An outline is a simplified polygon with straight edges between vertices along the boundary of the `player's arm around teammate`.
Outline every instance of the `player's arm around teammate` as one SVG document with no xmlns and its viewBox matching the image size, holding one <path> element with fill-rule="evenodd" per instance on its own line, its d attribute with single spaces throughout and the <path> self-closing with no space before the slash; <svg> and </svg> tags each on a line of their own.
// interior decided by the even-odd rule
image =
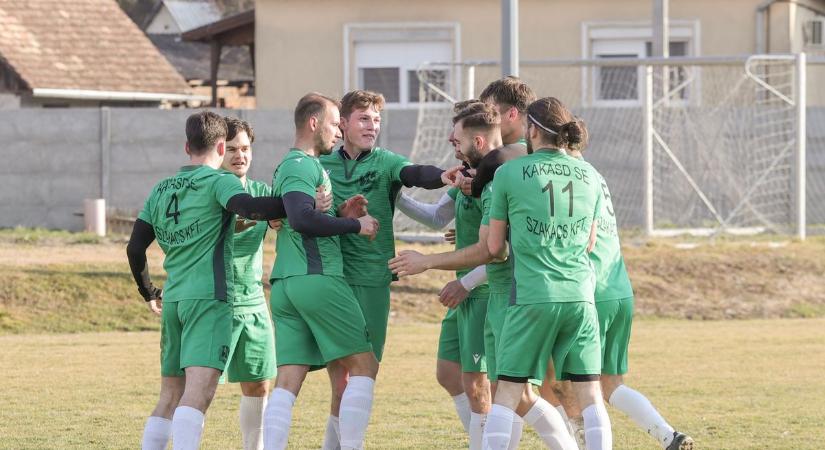
<svg viewBox="0 0 825 450">
<path fill-rule="evenodd" d="M 513 414 L 523 383 L 530 377 L 543 378 L 546 365 L 552 359 L 557 364 L 558 376 L 572 380 L 576 396 L 584 409 L 587 448 L 611 448 L 612 440 L 609 421 L 601 396 L 598 380 L 601 365 L 593 296 L 593 275 L 588 256 L 592 227 L 601 210 L 601 192 L 594 173 L 588 166 L 567 156 L 564 150 L 581 141 L 584 133 L 581 126 L 558 100 L 544 97 L 528 106 L 528 152 L 537 149 L 533 154 L 505 165 L 497 174 L 494 181 L 489 243 L 491 254 L 502 255 L 505 250 L 506 227 L 509 222 L 516 283 L 513 292 L 514 302 L 508 307 L 498 356 L 499 384 L 485 430 L 485 442 L 492 448 L 508 445 Z M 577 448 L 559 415 L 554 434 L 563 448 Z"/>
<path fill-rule="evenodd" d="M 276 262 L 270 277 L 273 286 L 271 300 L 273 317 L 275 321 L 278 375 L 264 415 L 264 443 L 266 449 L 284 449 L 287 444 L 293 405 L 308 371 L 334 361 L 343 365 L 352 376 L 343 396 L 340 428 L 342 449 L 361 448 L 371 409 L 374 381 L 378 368 L 360 308 L 343 278 L 343 264 L 338 239 L 343 234 L 360 234 L 373 239 L 378 229 L 378 223 L 373 217 L 343 218 L 315 211 L 313 196 L 318 185 L 323 183 L 326 193 L 332 193 L 332 185 L 317 156 L 329 154 L 340 137 L 338 103 L 329 98 L 313 93 L 302 97 L 295 110 L 296 137 L 294 146 L 285 156 L 273 178 L 273 194 L 283 196 L 287 219 L 278 233 Z"/>
<path fill-rule="evenodd" d="M 245 192 L 239 180 L 230 174 L 218 171 L 225 155 L 226 125 L 222 118 L 213 113 L 201 112 L 188 117 L 186 128 L 186 150 L 192 165 L 183 167 L 175 176 L 163 180 L 155 186 L 136 222 L 127 250 L 130 266 L 142 296 L 148 301 L 153 312 L 161 315 L 161 390 L 158 402 L 144 429 L 143 447 L 148 449 L 165 448 L 170 436 L 174 438 L 176 448 L 198 448 L 202 431 L 204 414 L 212 400 L 220 373 L 225 367 L 231 331 L 233 291 L 232 271 L 228 269 L 233 247 L 231 239 L 227 239 L 234 227 L 231 212 L 240 213 L 247 217 L 265 219 L 283 217 L 283 204 L 275 198 L 254 198 Z M 145 251 L 155 238 L 166 255 L 164 266 L 168 275 L 162 302 L 149 280 Z"/>
</svg>

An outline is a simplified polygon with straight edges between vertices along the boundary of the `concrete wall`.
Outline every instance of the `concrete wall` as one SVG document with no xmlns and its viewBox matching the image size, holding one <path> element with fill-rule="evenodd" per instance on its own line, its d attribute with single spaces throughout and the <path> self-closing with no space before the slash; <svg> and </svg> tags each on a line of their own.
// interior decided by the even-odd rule
<svg viewBox="0 0 825 450">
<path fill-rule="evenodd" d="M 335 95 L 356 87 L 353 76 L 349 86 L 344 86 L 345 49 L 344 25 L 358 23 L 428 23 L 460 23 L 460 60 L 500 59 L 500 2 L 492 0 L 421 0 L 413 3 L 396 0 L 366 0 L 356 3 L 326 0 L 310 4 L 300 0 L 258 0 L 256 4 L 257 100 L 260 108 L 291 108 L 304 93 L 313 90 Z M 585 51 L 582 36 L 583 24 L 595 22 L 649 22 L 653 7 L 649 0 L 555 0 L 521 0 L 520 5 L 521 28 L 520 49 L 522 59 L 580 58 Z M 698 23 L 699 34 L 696 53 L 704 56 L 749 54 L 755 52 L 755 9 L 763 0 L 674 0 L 669 3 L 671 21 Z M 787 52 L 791 50 L 789 30 L 791 19 L 787 2 L 771 6 L 770 23 L 770 48 L 772 52 Z"/>
<path fill-rule="evenodd" d="M 26 226 L 76 230 L 83 229 L 83 218 L 78 215 L 83 209 L 83 199 L 105 197 L 108 207 L 129 210 L 140 209 L 152 186 L 159 180 L 175 173 L 179 167 L 187 164 L 188 158 L 184 151 L 184 123 L 192 110 L 116 109 L 28 109 L 0 112 L 0 158 L 4 163 L 0 168 L 0 227 Z M 293 142 L 292 112 L 287 110 L 223 110 L 221 114 L 233 114 L 248 120 L 255 129 L 256 138 L 250 177 L 269 183 L 277 163 Z M 415 132 L 416 112 L 387 112 L 379 142 L 402 154 L 409 155 Z M 107 177 L 103 167 L 109 168 Z"/>
</svg>

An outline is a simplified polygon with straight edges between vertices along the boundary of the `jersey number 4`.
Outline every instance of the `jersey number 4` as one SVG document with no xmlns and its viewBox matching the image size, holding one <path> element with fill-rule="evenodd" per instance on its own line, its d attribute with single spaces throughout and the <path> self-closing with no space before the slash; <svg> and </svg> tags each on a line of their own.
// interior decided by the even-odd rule
<svg viewBox="0 0 825 450">
<path fill-rule="evenodd" d="M 542 190 L 542 192 L 549 192 L 549 196 L 550 214 L 551 217 L 555 216 L 555 204 L 553 182 L 551 179 L 547 184 Z M 573 216 L 573 182 L 571 181 L 561 190 L 562 194 L 569 193 L 569 201 L 568 216 L 571 217 Z"/>
<path fill-rule="evenodd" d="M 180 216 L 178 199 L 176 193 L 173 193 L 169 203 L 166 209 L 166 218 L 173 218 L 176 224 L 180 223 L 178 217 Z"/>
</svg>

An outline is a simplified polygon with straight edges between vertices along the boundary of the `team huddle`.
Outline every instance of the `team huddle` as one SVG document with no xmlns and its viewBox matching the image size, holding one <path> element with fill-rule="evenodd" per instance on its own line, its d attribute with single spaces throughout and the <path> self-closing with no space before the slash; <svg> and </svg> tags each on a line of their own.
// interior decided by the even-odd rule
<svg viewBox="0 0 825 450">
<path fill-rule="evenodd" d="M 126 253 L 141 296 L 161 319 L 161 386 L 158 403 L 145 424 L 142 449 L 165 449 L 171 439 L 175 449 L 199 448 L 206 412 L 222 377 L 241 386 L 239 423 L 245 449 L 287 449 L 293 406 L 309 370 L 327 370 L 331 388 L 330 410 L 322 449 L 363 449 L 390 312 L 390 282 L 430 270 L 455 270 L 457 278 L 442 288 L 438 299 L 446 307 L 437 350 L 437 380 L 453 399 L 471 449 L 516 449 L 526 422 L 549 449 L 612 449 L 612 431 L 604 401 L 626 414 L 665 449 L 692 450 L 693 439 L 673 429 L 642 394 L 624 385 L 633 308 L 633 293 L 621 253 L 612 201 L 605 179 L 581 157 L 589 138 L 585 124 L 554 97 L 537 98 L 519 78 L 507 77 L 490 84 L 477 99 L 456 103 L 450 140 L 460 165 L 446 169 L 411 163 L 407 158 L 376 146 L 385 99 L 380 94 L 356 89 L 339 101 L 313 92 L 303 97 L 294 109 L 295 142 L 274 171 L 271 186 L 248 178 L 255 132 L 247 122 L 209 112 L 194 113 L 186 122 L 186 151 L 192 163 L 155 185 L 137 219 Z M 412 251 L 395 252 L 392 219 L 396 208 L 425 225 L 441 229 L 454 220 L 455 251 L 428 255 Z M 150 281 L 146 251 L 155 239 L 164 253 L 167 278 L 161 291 Z M 264 238 L 269 229 L 276 233 L 276 260 L 269 277 L 272 288 L 268 309 L 262 283 Z M 405 187 L 436 189 L 450 187 L 436 204 L 422 203 L 400 192 Z"/>
</svg>

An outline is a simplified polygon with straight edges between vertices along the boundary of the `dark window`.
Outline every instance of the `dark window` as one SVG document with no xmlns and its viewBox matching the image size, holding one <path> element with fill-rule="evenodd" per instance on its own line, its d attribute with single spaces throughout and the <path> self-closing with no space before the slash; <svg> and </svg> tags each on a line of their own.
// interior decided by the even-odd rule
<svg viewBox="0 0 825 450">
<path fill-rule="evenodd" d="M 361 88 L 383 94 L 387 103 L 396 103 L 400 102 L 400 69 L 397 67 L 388 67 L 384 68 L 361 68 L 360 72 Z"/>
</svg>

